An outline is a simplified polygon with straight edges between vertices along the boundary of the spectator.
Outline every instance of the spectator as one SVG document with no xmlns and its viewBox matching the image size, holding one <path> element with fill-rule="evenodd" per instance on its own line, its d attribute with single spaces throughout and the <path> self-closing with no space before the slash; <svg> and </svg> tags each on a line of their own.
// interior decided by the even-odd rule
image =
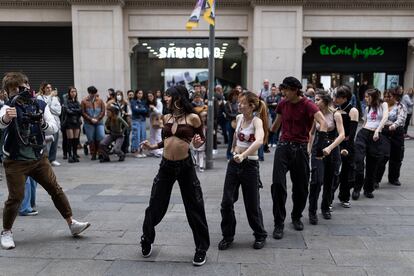
<svg viewBox="0 0 414 276">
<path fill-rule="evenodd" d="M 142 151 L 140 144 L 142 141 L 146 140 L 146 117 L 148 114 L 148 107 L 142 90 L 137 90 L 135 94 L 135 99 L 131 100 L 132 122 L 132 129 L 131 148 L 131 152 L 135 154 L 135 157 L 140 158 L 147 157 Z"/>
</svg>

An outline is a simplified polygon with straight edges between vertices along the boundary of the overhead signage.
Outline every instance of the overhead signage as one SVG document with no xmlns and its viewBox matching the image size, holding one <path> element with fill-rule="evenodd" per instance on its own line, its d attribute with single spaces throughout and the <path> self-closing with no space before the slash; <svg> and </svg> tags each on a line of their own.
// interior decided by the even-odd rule
<svg viewBox="0 0 414 276">
<path fill-rule="evenodd" d="M 365 58 L 363 59 L 368 59 L 369 57 L 378 56 L 382 56 L 385 54 L 385 50 L 381 47 L 380 46 L 374 47 L 368 47 L 366 48 L 358 47 L 357 43 L 354 43 L 353 47 L 343 46 L 345 47 L 340 47 L 335 44 L 331 45 L 323 44 L 321 44 L 319 48 L 320 51 L 320 55 L 325 56 L 350 56 L 354 59 L 361 57 Z"/>
<path fill-rule="evenodd" d="M 163 47 L 159 48 L 159 55 L 158 55 L 160 59 L 205 59 L 209 57 L 210 52 L 208 48 L 206 47 Z M 222 53 L 220 48 L 216 47 L 215 46 L 214 53 L 214 57 L 216 58 L 220 58 L 221 54 Z"/>
</svg>

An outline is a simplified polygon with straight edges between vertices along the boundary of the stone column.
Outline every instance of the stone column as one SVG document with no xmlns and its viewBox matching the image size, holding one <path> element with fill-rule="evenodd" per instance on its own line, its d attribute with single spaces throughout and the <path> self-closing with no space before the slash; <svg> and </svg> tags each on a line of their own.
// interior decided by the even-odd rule
<svg viewBox="0 0 414 276">
<path fill-rule="evenodd" d="M 94 6 L 72 5 L 72 12 L 73 45 L 74 65 L 74 75 L 75 85 L 82 96 L 87 94 L 86 88 L 91 85 L 96 86 L 102 97 L 106 97 L 106 90 L 111 87 L 115 89 L 125 90 L 124 42 L 123 31 L 123 14 L 121 5 L 101 6 Z"/>
<path fill-rule="evenodd" d="M 405 74 L 404 79 L 404 88 L 410 88 L 414 87 L 414 38 L 413 38 L 408 41 L 407 57 L 407 62 Z"/>
<path fill-rule="evenodd" d="M 302 40 L 303 26 L 303 6 L 255 6 L 254 9 L 252 49 L 251 53 L 253 61 L 253 66 L 248 69 L 253 70 L 248 73 L 253 76 L 250 88 L 257 92 L 261 88 L 263 79 L 267 79 L 278 84 L 287 76 L 296 76 L 300 81 L 302 73 L 302 62 L 303 44 Z"/>
</svg>

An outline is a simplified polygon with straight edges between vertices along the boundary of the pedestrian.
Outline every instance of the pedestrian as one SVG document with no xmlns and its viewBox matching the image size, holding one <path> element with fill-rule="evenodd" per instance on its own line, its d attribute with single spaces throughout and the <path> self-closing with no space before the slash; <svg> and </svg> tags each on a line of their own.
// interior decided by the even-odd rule
<svg viewBox="0 0 414 276">
<path fill-rule="evenodd" d="M 338 110 L 342 117 L 345 135 L 345 139 L 340 143 L 341 157 L 341 169 L 339 177 L 339 188 L 338 198 L 341 202 L 341 206 L 345 208 L 350 208 L 350 192 L 354 185 L 355 179 L 355 165 L 354 158 L 355 156 L 354 143 L 358 125 L 359 117 L 358 109 L 352 105 L 352 97 L 353 97 L 350 86 L 343 85 L 337 88 L 334 100 Z M 338 187 L 334 185 L 332 193 L 332 200 L 334 197 L 334 193 Z"/>
<path fill-rule="evenodd" d="M 404 127 L 407 115 L 407 111 L 406 106 L 401 103 L 402 93 L 396 89 L 391 89 L 384 92 L 384 100 L 388 106 L 388 118 L 382 131 L 384 155 L 379 164 L 376 173 L 376 180 L 374 185 L 378 187 L 381 182 L 385 169 L 387 162 L 388 164 L 388 183 L 397 186 L 402 186 L 399 180 L 401 167 L 404 156 Z"/>
<path fill-rule="evenodd" d="M 138 158 L 142 158 L 147 156 L 142 152 L 142 148 L 139 146 L 142 141 L 146 140 L 146 118 L 148 114 L 148 107 L 145 99 L 143 90 L 137 90 L 135 94 L 135 98 L 130 102 L 131 106 L 132 116 L 132 125 L 131 152 Z"/>
<path fill-rule="evenodd" d="M 365 93 L 365 98 L 366 106 L 364 114 L 364 123 L 362 128 L 357 135 L 355 145 L 355 162 L 356 170 L 355 183 L 352 195 L 352 200 L 359 200 L 360 192 L 363 186 L 364 188 L 364 195 L 368 198 L 374 198 L 373 194 L 377 168 L 381 159 L 384 155 L 383 136 L 381 132 L 388 118 L 388 107 L 387 103 L 381 101 L 381 92 L 377 89 L 368 89 Z"/>
<path fill-rule="evenodd" d="M 24 197 L 19 209 L 19 215 L 22 216 L 34 216 L 38 215 L 38 211 L 36 209 L 36 191 L 37 183 L 31 177 L 27 177 L 26 180 L 25 184 Z"/>
<path fill-rule="evenodd" d="M 309 223 L 315 226 L 318 222 L 317 209 L 318 200 L 321 188 L 323 186 L 322 200 L 321 205 L 321 212 L 324 219 L 331 219 L 331 212 L 330 207 L 332 200 L 332 190 L 339 179 L 339 172 L 341 164 L 339 145 L 344 140 L 345 136 L 341 113 L 334 109 L 331 96 L 323 91 L 318 91 L 315 96 L 315 102 L 324 117 L 327 127 L 327 132 L 326 137 L 320 137 L 320 124 L 315 122 L 310 132 L 310 140 L 308 146 L 308 153 L 311 154 L 311 178 L 309 192 Z M 312 145 L 318 145 L 321 138 L 327 141 L 326 146 L 323 150 L 323 158 L 317 158 L 317 148 Z"/>
<path fill-rule="evenodd" d="M 40 87 L 37 98 L 44 101 L 49 107 L 54 119 L 60 128 L 60 118 L 62 108 L 58 97 L 57 90 L 53 90 L 52 85 L 46 82 L 43 82 Z M 48 154 L 49 161 L 51 162 L 52 166 L 60 166 L 61 164 L 56 160 L 57 156 L 57 152 L 59 136 L 59 130 L 55 133 L 53 133 L 53 141 L 47 144 Z"/>
<path fill-rule="evenodd" d="M 234 142 L 232 148 L 233 157 L 228 163 L 223 191 L 223 196 L 221 204 L 221 217 L 222 215 L 221 228 L 223 237 L 218 246 L 218 250 L 225 250 L 229 248 L 233 242 L 235 233 L 236 221 L 234 210 L 234 204 L 238 199 L 240 185 L 241 186 L 248 222 L 254 233 L 255 240 L 253 244 L 253 249 L 260 249 L 264 247 L 266 241 L 267 233 L 264 228 L 262 212 L 260 206 L 260 197 L 259 190 L 262 186 L 260 180 L 259 164 L 258 150 L 265 140 L 268 133 L 267 126 L 268 122 L 267 105 L 255 93 L 249 92 L 245 92 L 240 96 L 239 110 L 241 114 L 236 117 L 237 124 L 235 132 Z"/>
<path fill-rule="evenodd" d="M 129 152 L 130 141 L 131 125 L 132 124 L 131 117 L 132 113 L 129 102 L 124 99 L 124 95 L 122 90 L 117 90 L 116 93 L 115 100 L 112 101 L 111 104 L 113 103 L 117 105 L 119 109 L 120 114 L 119 115 L 124 121 L 128 123 L 128 128 L 125 128 L 124 139 L 121 149 L 125 154 Z"/>
<path fill-rule="evenodd" d="M 194 158 L 195 166 L 198 167 L 199 172 L 204 172 L 205 168 L 205 160 L 206 156 L 205 149 L 206 151 L 205 143 L 199 147 L 195 147 L 191 143 L 191 150 Z M 203 125 L 203 132 L 204 136 L 206 135 L 207 127 L 207 115 L 208 115 L 206 111 L 199 113 L 199 115 Z"/>
<path fill-rule="evenodd" d="M 227 150 L 226 154 L 227 160 L 231 160 L 233 158 L 232 151 L 233 144 L 234 138 L 234 134 L 237 123 L 236 122 L 236 118 L 239 113 L 238 107 L 239 103 L 239 95 L 241 94 L 238 89 L 234 89 L 229 93 L 228 98 L 225 104 L 224 109 L 226 121 L 226 130 L 228 134 L 228 141 Z"/>
<path fill-rule="evenodd" d="M 43 151 L 44 147 L 44 136 L 58 132 L 59 126 L 50 111 L 49 107 L 44 101 L 36 99 L 33 92 L 30 89 L 27 76 L 18 72 L 7 72 L 2 80 L 3 88 L 9 93 L 10 99 L 0 110 L 0 128 L 5 129 L 5 139 L 3 148 L 6 158 L 3 163 L 7 180 L 8 196 L 3 211 L 3 230 L 1 233 L 1 245 L 3 249 L 13 249 L 15 245 L 12 231 L 12 227 L 24 196 L 26 177 L 31 177 L 43 187 L 48 193 L 62 216 L 66 221 L 73 236 L 77 236 L 91 225 L 87 222 L 79 222 L 73 219 L 71 207 L 65 194 L 57 182 L 56 177 L 48 160 Z"/>
<path fill-rule="evenodd" d="M 171 113 L 164 116 L 163 141 L 155 145 L 151 145 L 148 140 L 142 143 L 143 149 L 152 150 L 159 148 L 164 148 L 163 156 L 157 176 L 154 179 L 149 205 L 145 212 L 145 217 L 143 227 L 143 234 L 141 238 L 142 256 L 149 257 L 152 252 L 152 244 L 155 238 L 155 226 L 159 224 L 167 211 L 173 185 L 177 179 L 179 184 L 181 193 L 185 208 L 188 221 L 193 233 L 196 249 L 193 261 L 193 265 L 200 266 L 206 262 L 206 253 L 210 244 L 208 227 L 204 207 L 203 197 L 201 188 L 189 150 L 191 141 L 195 148 L 199 147 L 204 143 L 205 139 L 203 132 L 203 126 L 198 115 L 194 113 L 192 106 L 189 100 L 189 95 L 187 90 L 184 86 L 170 87 L 165 93 L 164 99 Z"/>
<path fill-rule="evenodd" d="M 90 149 L 91 160 L 97 160 L 97 155 L 99 148 L 100 141 L 105 137 L 103 121 L 105 114 L 105 104 L 100 98 L 98 94 L 98 90 L 93 86 L 87 87 L 88 95 L 82 100 L 81 104 L 82 116 L 84 120 L 84 129 L 87 137 L 87 141 Z"/>
<path fill-rule="evenodd" d="M 77 151 L 79 143 L 81 120 L 82 113 L 81 106 L 78 100 L 77 95 L 77 89 L 74 87 L 69 87 L 68 96 L 66 102 L 63 106 L 63 112 L 64 114 L 62 123 L 64 127 L 66 134 L 66 139 L 67 143 L 66 147 L 69 155 L 68 162 L 70 163 L 79 162 Z"/>
<path fill-rule="evenodd" d="M 408 135 L 408 128 L 411 122 L 412 114 L 413 114 L 414 100 L 414 90 L 413 88 L 409 88 L 402 98 L 401 103 L 406 106 L 407 112 L 407 117 L 404 126 L 404 138 L 407 139 L 411 139 L 412 137 Z"/>
<path fill-rule="evenodd" d="M 266 102 L 270 116 L 271 125 L 272 124 L 273 124 L 276 118 L 276 109 L 278 104 L 281 100 L 281 96 L 279 95 L 279 91 L 278 87 L 272 85 L 271 90 L 271 94 L 266 98 Z M 275 133 L 269 133 L 269 147 L 276 147 L 279 135 L 279 131 Z"/>
<path fill-rule="evenodd" d="M 150 144 L 156 144 L 162 141 L 161 133 L 163 126 L 162 116 L 163 106 L 162 102 L 158 100 L 155 96 L 152 91 L 147 91 L 147 102 L 149 111 L 150 125 Z M 157 149 L 150 152 L 150 156 L 153 156 L 158 158 L 162 156 L 162 149 Z"/>
<path fill-rule="evenodd" d="M 116 142 L 113 148 L 113 152 L 118 155 L 120 162 L 125 160 L 125 153 L 121 150 L 124 138 L 125 128 L 129 127 L 128 123 L 120 116 L 120 110 L 118 104 L 113 103 L 108 105 L 106 110 L 107 118 L 105 122 L 105 131 L 107 134 L 104 139 L 100 143 L 99 154 L 99 159 L 101 163 L 110 162 L 109 153 L 109 147 L 111 143 Z"/>
<path fill-rule="evenodd" d="M 307 150 L 307 145 L 309 141 L 309 132 L 315 119 L 320 125 L 320 138 L 315 146 L 316 157 L 320 158 L 324 155 L 322 151 L 325 147 L 326 131 L 327 127 L 323 114 L 312 101 L 303 96 L 301 83 L 294 77 L 286 77 L 279 87 L 285 97 L 276 108 L 277 117 L 270 131 L 275 132 L 281 125 L 282 131 L 281 136 L 275 152 L 273 171 L 273 183 L 271 188 L 273 203 L 273 212 L 275 225 L 273 236 L 276 240 L 283 238 L 284 226 L 284 222 L 286 215 L 285 205 L 287 196 L 286 175 L 289 170 L 292 182 L 292 191 L 293 209 L 291 214 L 292 222 L 294 229 L 298 231 L 303 230 L 303 224 L 301 220 L 302 214 L 305 207 L 308 195 L 308 187 L 310 170 L 309 167 L 309 156 Z"/>
</svg>

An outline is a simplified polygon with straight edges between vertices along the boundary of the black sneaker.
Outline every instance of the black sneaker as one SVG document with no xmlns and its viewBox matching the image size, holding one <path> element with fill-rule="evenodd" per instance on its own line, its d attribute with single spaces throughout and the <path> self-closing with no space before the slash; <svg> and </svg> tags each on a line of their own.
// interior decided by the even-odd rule
<svg viewBox="0 0 414 276">
<path fill-rule="evenodd" d="M 275 225 L 275 227 L 273 233 L 273 238 L 276 239 L 281 239 L 283 238 L 283 234 L 284 226 L 283 224 L 279 225 Z"/>
<path fill-rule="evenodd" d="M 193 265 L 196 266 L 201 266 L 205 264 L 206 260 L 206 251 L 202 250 L 196 250 L 196 252 L 193 259 Z"/>
<path fill-rule="evenodd" d="M 125 155 L 121 155 L 123 156 L 120 156 L 118 161 L 121 162 L 125 160 Z"/>
<path fill-rule="evenodd" d="M 399 180 L 397 180 L 395 181 L 389 182 L 388 184 L 396 186 L 401 186 L 401 184 Z"/>
<path fill-rule="evenodd" d="M 227 249 L 232 245 L 233 241 L 234 240 L 229 240 L 223 239 L 219 242 L 218 247 L 218 249 L 221 250 L 225 250 Z"/>
<path fill-rule="evenodd" d="M 266 238 L 256 238 L 254 243 L 253 246 L 254 249 L 262 249 L 264 246 L 266 242 Z"/>
<path fill-rule="evenodd" d="M 372 192 L 365 192 L 364 190 L 364 196 L 371 199 L 375 197 L 374 196 Z"/>
<path fill-rule="evenodd" d="M 360 192 L 359 191 L 355 191 L 355 189 L 352 193 L 352 199 L 354 200 L 358 200 L 360 196 Z"/>
<path fill-rule="evenodd" d="M 374 186 L 373 184 L 375 190 L 378 189 L 379 189 L 379 182 L 374 182 Z"/>
<path fill-rule="evenodd" d="M 84 154 L 86 157 L 89 153 L 89 151 L 87 143 L 86 142 L 83 146 Z"/>
<path fill-rule="evenodd" d="M 316 213 L 309 213 L 309 223 L 312 225 L 317 225 L 318 223 L 318 217 Z"/>
<path fill-rule="evenodd" d="M 331 212 L 329 211 L 322 211 L 322 215 L 324 219 L 328 220 L 331 219 Z"/>
<path fill-rule="evenodd" d="M 142 255 L 145 259 L 146 258 L 150 257 L 152 253 L 152 244 L 147 241 L 144 237 L 141 237 L 141 243 L 140 241 L 141 247 L 141 249 Z"/>
<path fill-rule="evenodd" d="M 304 228 L 304 226 L 300 219 L 296 219 L 298 220 L 292 220 L 292 222 L 293 226 L 296 231 L 302 231 Z"/>
</svg>

